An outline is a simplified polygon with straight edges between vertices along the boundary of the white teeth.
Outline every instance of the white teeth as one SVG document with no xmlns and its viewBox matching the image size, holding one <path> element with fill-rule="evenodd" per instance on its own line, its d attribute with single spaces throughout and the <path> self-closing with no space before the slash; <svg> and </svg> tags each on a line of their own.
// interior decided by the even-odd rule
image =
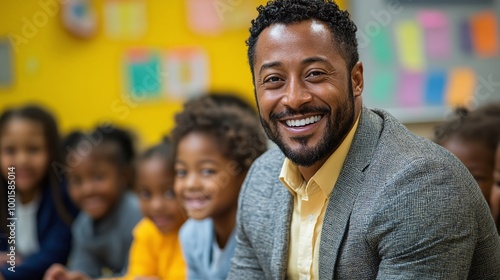
<svg viewBox="0 0 500 280">
<path fill-rule="evenodd" d="M 318 122 L 321 118 L 321 116 L 315 116 L 307 118 L 298 120 L 287 120 L 286 122 L 287 126 L 292 127 L 296 127 L 303 126 L 314 123 Z"/>
</svg>

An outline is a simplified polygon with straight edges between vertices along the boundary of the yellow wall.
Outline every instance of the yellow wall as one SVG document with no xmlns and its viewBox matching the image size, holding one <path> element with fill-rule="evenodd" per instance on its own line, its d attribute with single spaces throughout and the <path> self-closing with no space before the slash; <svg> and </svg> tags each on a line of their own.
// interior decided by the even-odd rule
<svg viewBox="0 0 500 280">
<path fill-rule="evenodd" d="M 186 21 L 185 2 L 180 0 L 147 0 L 147 33 L 139 40 L 113 40 L 108 38 L 102 28 L 102 21 L 97 35 L 91 39 L 84 40 L 74 37 L 62 28 L 59 13 L 49 17 L 45 25 L 40 26 L 27 38 L 27 42 L 18 44 L 18 51 L 14 56 L 14 85 L 7 88 L 0 88 L 0 113 L 7 107 L 32 102 L 40 103 L 52 110 L 57 118 L 61 129 L 65 133 L 74 128 L 89 129 L 98 123 L 110 120 L 117 124 L 131 128 L 140 138 L 142 146 L 151 144 L 157 141 L 173 127 L 173 116 L 181 107 L 180 101 L 168 101 L 152 102 L 141 104 L 131 103 L 122 98 L 122 66 L 124 53 L 132 47 L 140 47 L 164 49 L 180 46 L 203 46 L 210 57 L 210 89 L 227 89 L 241 92 L 246 100 L 253 102 L 251 76 L 247 66 L 245 41 L 248 35 L 248 28 L 235 31 L 227 31 L 216 37 L 200 36 L 193 33 L 188 27 Z M 28 21 L 34 23 L 33 17 L 41 12 L 47 14 L 39 3 L 55 2 L 55 0 L 23 1 L 0 0 L 0 38 L 11 34 L 23 35 Z M 101 17 L 103 0 L 96 0 L 92 3 Z M 255 0 L 255 3 L 265 3 L 265 0 Z"/>
</svg>

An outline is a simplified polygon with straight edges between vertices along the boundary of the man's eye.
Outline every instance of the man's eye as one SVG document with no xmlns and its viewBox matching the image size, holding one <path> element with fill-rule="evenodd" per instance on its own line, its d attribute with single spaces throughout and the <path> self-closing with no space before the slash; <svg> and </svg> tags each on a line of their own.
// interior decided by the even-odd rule
<svg viewBox="0 0 500 280">
<path fill-rule="evenodd" d="M 275 76 L 267 78 L 264 82 L 267 83 L 273 83 L 282 81 L 282 79 L 278 77 Z"/>
<path fill-rule="evenodd" d="M 324 74 L 322 73 L 324 72 L 318 71 L 312 71 L 309 75 L 309 77 L 316 77 Z"/>
</svg>

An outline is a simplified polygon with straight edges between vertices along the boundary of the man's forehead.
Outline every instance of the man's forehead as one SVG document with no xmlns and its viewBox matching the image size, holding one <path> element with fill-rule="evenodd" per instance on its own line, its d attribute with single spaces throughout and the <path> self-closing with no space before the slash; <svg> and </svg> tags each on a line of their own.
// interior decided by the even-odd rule
<svg viewBox="0 0 500 280">
<path fill-rule="evenodd" d="M 331 33 L 328 26 L 325 22 L 318 20 L 314 19 L 306 20 L 295 22 L 284 24 L 286 23 L 274 23 L 268 27 L 264 29 L 260 35 L 265 34 L 271 37 L 283 36 L 285 33 L 292 32 L 297 32 L 297 33 L 301 32 L 306 33 L 306 32 L 314 34 L 318 34 L 323 35 Z"/>
</svg>

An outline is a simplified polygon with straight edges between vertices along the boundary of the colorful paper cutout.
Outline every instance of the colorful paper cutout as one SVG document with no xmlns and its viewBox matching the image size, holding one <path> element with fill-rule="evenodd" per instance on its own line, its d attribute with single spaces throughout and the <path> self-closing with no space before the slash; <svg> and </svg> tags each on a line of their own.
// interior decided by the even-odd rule
<svg viewBox="0 0 500 280">
<path fill-rule="evenodd" d="M 247 0 L 230 1 L 226 0 L 185 0 L 188 25 L 192 31 L 198 34 L 211 36 L 218 35 L 224 31 L 229 30 L 247 29 L 250 22 L 256 15 L 255 7 L 256 5 L 255 1 Z"/>
<path fill-rule="evenodd" d="M 14 82 L 13 61 L 13 51 L 12 46 L 8 38 L 2 38 L 0 41 L 0 87 L 5 87 L 12 86 Z"/>
<path fill-rule="evenodd" d="M 450 29 L 448 19 L 445 13 L 439 11 L 431 10 L 424 10 L 419 12 L 418 17 L 419 21 L 422 26 L 425 39 L 426 52 L 431 59 L 444 59 L 448 58 L 451 54 L 451 46 Z"/>
<path fill-rule="evenodd" d="M 222 22 L 215 8 L 213 0 L 187 0 L 186 4 L 188 25 L 191 30 L 199 34 L 208 35 L 216 35 L 222 32 L 223 28 Z"/>
<path fill-rule="evenodd" d="M 443 70 L 432 70 L 427 75 L 426 87 L 425 92 L 425 103 L 432 106 L 435 105 L 444 105 L 444 99 L 446 87 L 447 79 L 447 73 Z"/>
<path fill-rule="evenodd" d="M 460 47 L 463 53 L 468 54 L 472 54 L 472 42 L 469 21 L 465 19 L 460 22 L 459 26 L 460 42 Z"/>
<path fill-rule="evenodd" d="M 476 76 L 475 72 L 471 69 L 467 68 L 456 68 L 451 71 L 449 77 L 449 82 L 446 91 L 446 100 L 448 105 L 452 107 L 463 106 L 467 106 L 471 100 L 475 90 L 476 84 Z"/>
<path fill-rule="evenodd" d="M 97 30 L 97 17 L 94 5 L 91 0 L 65 0 L 61 5 L 61 19 L 63 27 L 73 35 L 82 38 L 87 39 L 92 37 L 96 34 Z"/>
<path fill-rule="evenodd" d="M 375 59 L 376 63 L 383 64 L 387 64 L 392 62 L 393 54 L 393 49 L 391 45 L 389 34 L 385 28 L 381 28 L 378 34 L 372 38 L 372 42 L 371 47 L 374 59 Z"/>
<path fill-rule="evenodd" d="M 164 63 L 167 74 L 164 90 L 169 98 L 176 99 L 180 99 L 189 98 L 200 94 L 206 91 L 209 82 L 208 71 L 208 55 L 200 49 L 196 48 L 183 48 L 185 49 L 169 50 L 166 54 Z"/>
<path fill-rule="evenodd" d="M 130 50 L 126 55 L 125 68 L 125 76 L 127 88 L 127 94 L 135 101 L 145 101 L 153 99 L 164 98 L 184 100 L 206 92 L 209 82 L 209 61 L 207 55 L 201 48 L 183 48 L 171 49 L 161 52 L 159 50 L 141 49 Z"/>
<path fill-rule="evenodd" d="M 373 91 L 370 91 L 371 95 L 369 96 L 373 99 L 378 103 L 382 104 L 386 104 L 391 102 L 393 98 L 396 82 L 396 75 L 389 71 L 380 71 L 375 74 L 373 81 Z"/>
<path fill-rule="evenodd" d="M 403 70 L 400 74 L 398 89 L 397 99 L 400 106 L 405 107 L 414 107 L 419 106 L 423 104 L 423 100 L 424 76 L 422 72 L 416 72 Z"/>
<path fill-rule="evenodd" d="M 104 25 L 107 36 L 114 39 L 138 39 L 146 33 L 147 27 L 147 9 L 145 0 L 108 0 L 104 2 Z"/>
<path fill-rule="evenodd" d="M 470 22 L 471 34 L 472 41 L 476 54 L 481 57 L 492 57 L 498 55 L 498 48 L 499 44 L 497 24 L 497 18 L 494 12 L 490 11 L 480 13 L 476 14 L 470 18 Z"/>
<path fill-rule="evenodd" d="M 163 84 L 162 78 L 160 74 L 161 60 L 158 52 L 146 50 L 134 50 L 128 53 L 126 64 L 126 69 L 128 85 L 128 92 L 133 101 L 143 101 L 147 99 L 152 99 L 160 97 L 161 91 L 161 84 Z"/>
<path fill-rule="evenodd" d="M 400 62 L 404 69 L 411 71 L 422 71 L 425 67 L 425 62 L 423 48 L 423 40 L 421 27 L 417 23 L 416 21 L 410 20 L 406 20 L 398 23 L 395 28 L 395 37 L 397 41 L 398 50 Z"/>
</svg>

